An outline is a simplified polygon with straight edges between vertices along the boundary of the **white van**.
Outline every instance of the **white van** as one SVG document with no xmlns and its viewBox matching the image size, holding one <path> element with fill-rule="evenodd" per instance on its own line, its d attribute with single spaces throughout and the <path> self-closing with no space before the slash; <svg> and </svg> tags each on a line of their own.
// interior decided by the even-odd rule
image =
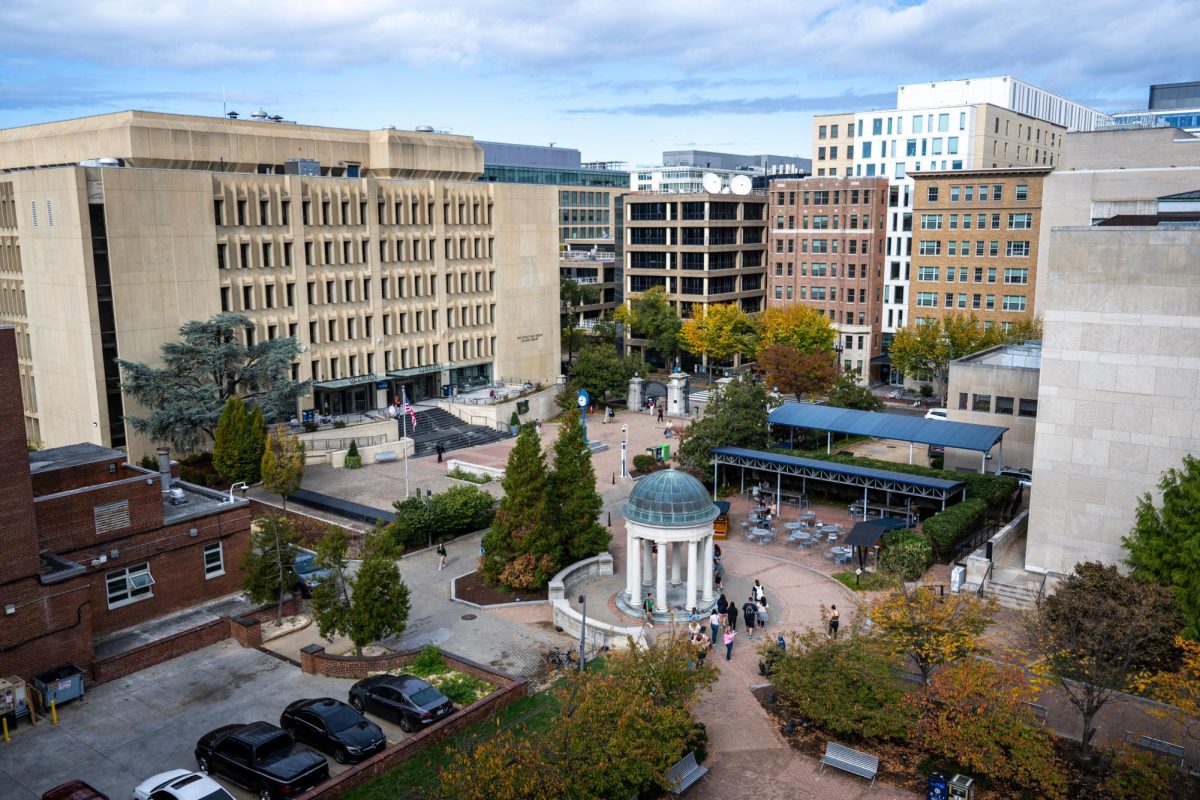
<svg viewBox="0 0 1200 800">
<path fill-rule="evenodd" d="M 946 408 L 931 408 L 924 416 L 925 419 L 934 420 L 940 420 L 944 421 L 948 419 L 947 410 Z"/>
</svg>

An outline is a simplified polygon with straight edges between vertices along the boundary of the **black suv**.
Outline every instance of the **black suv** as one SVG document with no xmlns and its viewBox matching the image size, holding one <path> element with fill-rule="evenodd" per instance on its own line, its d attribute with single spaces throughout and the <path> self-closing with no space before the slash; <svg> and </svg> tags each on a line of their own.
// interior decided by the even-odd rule
<svg viewBox="0 0 1200 800">
<path fill-rule="evenodd" d="M 200 738 L 194 755 L 201 772 L 225 777 L 237 784 L 258 793 L 261 800 L 279 800 L 297 795 L 315 786 L 329 776 L 328 763 L 323 756 L 295 743 L 291 736 L 280 728 L 265 722 L 221 726 Z"/>
<path fill-rule="evenodd" d="M 408 675 L 378 675 L 361 680 L 352 686 L 349 693 L 350 704 L 360 711 L 368 711 L 398 724 L 403 731 L 411 732 L 442 718 L 453 710 L 453 704 L 445 695 L 424 680 Z"/>
<path fill-rule="evenodd" d="M 338 763 L 355 762 L 381 751 L 386 747 L 386 739 L 381 729 L 347 704 L 331 698 L 298 700 L 288 705 L 280 717 L 280 727 L 300 740 L 332 753 Z"/>
</svg>

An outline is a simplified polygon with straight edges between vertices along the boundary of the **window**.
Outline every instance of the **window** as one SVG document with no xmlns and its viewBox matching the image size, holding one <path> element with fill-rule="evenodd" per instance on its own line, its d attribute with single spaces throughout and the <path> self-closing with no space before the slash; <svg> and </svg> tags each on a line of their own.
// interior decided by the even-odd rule
<svg viewBox="0 0 1200 800">
<path fill-rule="evenodd" d="M 1026 297 L 1023 295 L 1004 295 L 1002 302 L 1002 310 L 1007 311 L 1024 312 L 1026 309 Z"/>
<path fill-rule="evenodd" d="M 975 394 L 973 397 L 972 410 L 978 412 L 987 413 L 991 413 L 991 395 L 981 394 Z"/>
<path fill-rule="evenodd" d="M 1017 184 L 1015 188 L 1015 199 L 1019 201 L 1027 200 L 1028 192 L 1028 185 L 1023 183 L 1021 184 Z"/>
<path fill-rule="evenodd" d="M 968 406 L 968 394 L 965 392 L 960 392 L 958 396 L 958 410 L 966 410 Z"/>
<path fill-rule="evenodd" d="M 1008 216 L 1008 228 L 1012 230 L 1027 230 L 1032 228 L 1032 213 L 1010 213 Z"/>
<path fill-rule="evenodd" d="M 1037 399 L 1020 399 L 1018 405 L 1018 416 L 1032 418 L 1037 416 Z"/>
<path fill-rule="evenodd" d="M 1011 397 L 997 396 L 994 413 L 1000 415 L 1012 415 L 1014 412 L 1014 399 Z"/>
<path fill-rule="evenodd" d="M 105 575 L 108 605 L 108 609 L 112 609 L 152 597 L 153 593 L 151 587 L 154 583 L 148 562 L 142 562 L 122 569 L 110 571 Z"/>
<path fill-rule="evenodd" d="M 936 240 L 921 240 L 919 246 L 919 254 L 923 256 L 941 256 L 941 242 Z"/>
<path fill-rule="evenodd" d="M 937 202 L 939 197 L 939 190 L 937 185 L 932 185 L 927 188 L 927 202 Z"/>
<path fill-rule="evenodd" d="M 989 256 L 994 258 L 999 255 L 999 242 L 995 240 L 991 240 L 989 243 Z"/>
<path fill-rule="evenodd" d="M 981 201 L 987 201 L 989 198 L 989 185 L 982 185 L 978 187 L 978 199 Z"/>
<path fill-rule="evenodd" d="M 206 579 L 216 578 L 225 574 L 223 559 L 223 551 L 221 542 L 212 542 L 204 546 L 203 551 L 204 574 Z"/>
<path fill-rule="evenodd" d="M 918 267 L 918 281 L 927 282 L 936 282 L 938 279 L 938 273 L 939 271 L 937 267 Z"/>
<path fill-rule="evenodd" d="M 926 230 L 940 230 L 942 227 L 942 214 L 922 214 L 921 219 L 921 229 Z"/>
<path fill-rule="evenodd" d="M 1004 284 L 1019 284 L 1024 285 L 1028 283 L 1029 268 L 1006 268 L 1004 271 Z"/>
<path fill-rule="evenodd" d="M 916 305 L 919 307 L 927 307 L 936 308 L 938 304 L 938 296 L 936 292 L 916 292 Z"/>
<path fill-rule="evenodd" d="M 1010 241 L 1006 243 L 1006 255 L 1009 257 L 1028 257 L 1030 254 L 1030 241 Z"/>
</svg>

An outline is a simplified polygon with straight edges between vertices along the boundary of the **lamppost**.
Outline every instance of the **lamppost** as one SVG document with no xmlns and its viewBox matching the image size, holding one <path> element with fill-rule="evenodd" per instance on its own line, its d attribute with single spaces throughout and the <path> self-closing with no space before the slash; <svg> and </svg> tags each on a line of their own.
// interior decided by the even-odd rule
<svg viewBox="0 0 1200 800">
<path fill-rule="evenodd" d="M 586 596 L 581 594 L 578 599 L 582 607 L 582 620 L 580 633 L 579 656 L 579 671 L 582 672 L 584 668 L 585 652 L 586 611 Z"/>
<path fill-rule="evenodd" d="M 835 341 L 834 349 L 837 369 L 840 374 L 842 368 L 842 354 L 844 349 L 840 333 Z"/>
</svg>

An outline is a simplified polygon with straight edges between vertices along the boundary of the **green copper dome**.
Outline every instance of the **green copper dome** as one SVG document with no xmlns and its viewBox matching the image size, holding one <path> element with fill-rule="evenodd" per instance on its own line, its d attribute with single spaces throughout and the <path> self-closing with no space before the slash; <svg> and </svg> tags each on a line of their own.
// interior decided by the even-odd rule
<svg viewBox="0 0 1200 800">
<path fill-rule="evenodd" d="M 687 473 L 674 469 L 656 471 L 639 480 L 622 512 L 627 520 L 652 526 L 667 527 L 682 527 L 712 522 L 720 513 L 703 484 Z"/>
</svg>

